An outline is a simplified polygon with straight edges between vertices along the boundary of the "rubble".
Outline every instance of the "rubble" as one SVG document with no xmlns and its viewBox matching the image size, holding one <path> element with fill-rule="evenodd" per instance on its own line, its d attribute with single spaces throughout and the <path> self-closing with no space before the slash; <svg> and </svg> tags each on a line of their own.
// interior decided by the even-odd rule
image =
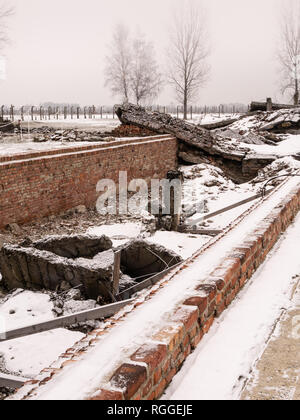
<svg viewBox="0 0 300 420">
<path fill-rule="evenodd" d="M 57 291 L 64 294 L 73 288 L 80 290 L 75 293 L 76 299 L 72 296 L 73 301 L 81 298 L 97 300 L 100 296 L 106 303 L 112 301 L 113 290 L 114 251 L 112 247 L 112 242 L 107 236 L 95 237 L 88 235 L 75 235 L 71 236 L 51 237 L 35 242 L 28 240 L 24 241 L 19 245 L 4 244 L 0 252 L 0 271 L 2 275 L 2 285 L 6 290 L 21 289 Z M 163 247 L 140 240 L 134 241 L 121 248 L 120 292 L 153 274 L 164 270 L 170 265 L 174 265 L 182 260 L 179 256 Z M 63 312 L 63 305 L 57 304 L 55 313 L 60 316 Z"/>
<path fill-rule="evenodd" d="M 192 164 L 209 163 L 219 167 L 237 183 L 247 182 L 257 176 L 258 171 L 272 162 L 278 156 L 267 156 L 258 154 L 254 155 L 253 151 L 246 145 L 263 145 L 267 144 L 275 145 L 278 144 L 269 139 L 254 130 L 261 129 L 262 124 L 258 124 L 256 119 L 252 124 L 255 129 L 251 130 L 248 128 L 249 118 L 255 117 L 245 117 L 240 119 L 227 127 L 209 131 L 203 128 L 158 112 L 150 112 L 141 107 L 130 104 L 120 106 L 116 106 L 116 112 L 120 120 L 124 124 L 131 124 L 141 127 L 153 130 L 160 134 L 170 134 L 175 136 L 179 141 L 179 158 L 184 162 Z M 243 124 L 245 124 L 246 130 L 242 130 Z M 262 113 L 265 119 L 267 113 Z M 289 110 L 287 112 L 295 112 Z"/>
</svg>

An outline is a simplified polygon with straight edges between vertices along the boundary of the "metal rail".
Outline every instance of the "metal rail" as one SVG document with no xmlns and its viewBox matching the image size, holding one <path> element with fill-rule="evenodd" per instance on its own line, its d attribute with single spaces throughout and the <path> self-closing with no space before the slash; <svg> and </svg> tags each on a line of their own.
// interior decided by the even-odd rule
<svg viewBox="0 0 300 420">
<path fill-rule="evenodd" d="M 102 307 L 77 313 L 36 324 L 16 329 L 3 332 L 0 335 L 0 342 L 8 341 L 14 339 L 32 335 L 47 331 L 53 330 L 59 328 L 63 328 L 83 322 L 104 318 L 110 317 L 116 313 L 122 308 L 133 301 L 133 299 L 129 299 Z"/>
<path fill-rule="evenodd" d="M 0 387 L 4 388 L 13 389 L 17 389 L 23 386 L 29 379 L 28 379 L 21 377 L 0 373 Z"/>
<path fill-rule="evenodd" d="M 271 193 L 274 189 L 271 189 L 267 191 L 264 191 L 264 193 L 260 192 L 260 193 L 255 195 L 236 203 L 219 210 L 202 216 L 198 219 L 186 222 L 188 223 L 186 224 L 190 226 L 194 226 L 196 225 L 200 222 L 202 222 L 211 218 L 219 215 L 229 211 L 260 198 L 261 198 Z"/>
<path fill-rule="evenodd" d="M 175 268 L 181 265 L 182 265 L 183 261 L 171 267 L 169 267 L 165 270 L 156 274 L 153 276 L 143 281 L 120 293 L 116 296 L 116 299 L 120 300 L 124 299 L 128 299 L 136 293 L 141 291 L 151 286 L 154 286 L 158 281 L 162 280 L 164 276 L 168 274 Z"/>
</svg>

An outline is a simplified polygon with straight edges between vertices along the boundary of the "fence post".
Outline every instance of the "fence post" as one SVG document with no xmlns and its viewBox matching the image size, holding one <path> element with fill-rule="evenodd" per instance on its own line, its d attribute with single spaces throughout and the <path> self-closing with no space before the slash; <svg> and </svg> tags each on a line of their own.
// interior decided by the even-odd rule
<svg viewBox="0 0 300 420">
<path fill-rule="evenodd" d="M 84 107 L 84 116 L 85 120 L 87 116 L 86 113 L 86 107 Z"/>
<path fill-rule="evenodd" d="M 80 117 L 80 107 L 77 107 L 77 119 L 81 118 Z"/>
<path fill-rule="evenodd" d="M 71 111 L 70 109 L 71 115 L 71 119 L 73 119 L 73 106 L 71 106 Z"/>
<path fill-rule="evenodd" d="M 24 108 L 22 105 L 21 110 L 21 120 L 24 121 Z"/>
<path fill-rule="evenodd" d="M 1 118 L 3 121 L 4 117 L 4 105 L 2 105 L 1 108 Z"/>
<path fill-rule="evenodd" d="M 191 116 L 191 121 L 193 118 L 193 107 L 191 106 L 190 110 Z"/>
<path fill-rule="evenodd" d="M 14 107 L 15 106 L 11 105 L 10 110 L 10 117 L 13 122 L 14 120 Z"/>
<path fill-rule="evenodd" d="M 115 296 L 119 294 L 120 273 L 121 259 L 121 251 L 119 250 L 114 253 L 114 260 L 113 279 L 113 295 Z"/>
<path fill-rule="evenodd" d="M 272 99 L 273 98 L 267 98 L 267 112 L 271 112 L 273 108 Z"/>
</svg>

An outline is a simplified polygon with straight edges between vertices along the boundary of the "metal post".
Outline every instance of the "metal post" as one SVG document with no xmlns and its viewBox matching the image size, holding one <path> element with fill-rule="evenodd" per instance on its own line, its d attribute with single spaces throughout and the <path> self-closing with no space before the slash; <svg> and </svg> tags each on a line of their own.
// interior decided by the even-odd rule
<svg viewBox="0 0 300 420">
<path fill-rule="evenodd" d="M 113 280 L 113 295 L 115 296 L 119 294 L 120 275 L 121 257 L 121 251 L 119 250 L 114 253 L 114 261 Z"/>
</svg>

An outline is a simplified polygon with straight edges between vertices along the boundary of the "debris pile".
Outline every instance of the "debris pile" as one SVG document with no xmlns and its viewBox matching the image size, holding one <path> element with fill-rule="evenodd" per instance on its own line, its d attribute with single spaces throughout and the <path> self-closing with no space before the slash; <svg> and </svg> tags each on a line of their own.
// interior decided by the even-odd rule
<svg viewBox="0 0 300 420">
<path fill-rule="evenodd" d="M 73 300 L 82 296 L 86 299 L 96 300 L 100 298 L 106 302 L 111 302 L 114 293 L 113 280 L 115 251 L 111 240 L 106 236 L 75 235 L 73 236 L 50 237 L 33 243 L 29 240 L 25 240 L 19 245 L 4 244 L 0 252 L 0 271 L 2 275 L 2 285 L 7 290 L 21 289 L 54 291 L 64 293 L 74 288 L 79 290 L 73 291 L 69 297 Z M 120 281 L 120 292 L 180 262 L 182 258 L 163 247 L 140 240 L 134 240 L 127 245 L 120 248 L 121 254 Z"/>
</svg>

